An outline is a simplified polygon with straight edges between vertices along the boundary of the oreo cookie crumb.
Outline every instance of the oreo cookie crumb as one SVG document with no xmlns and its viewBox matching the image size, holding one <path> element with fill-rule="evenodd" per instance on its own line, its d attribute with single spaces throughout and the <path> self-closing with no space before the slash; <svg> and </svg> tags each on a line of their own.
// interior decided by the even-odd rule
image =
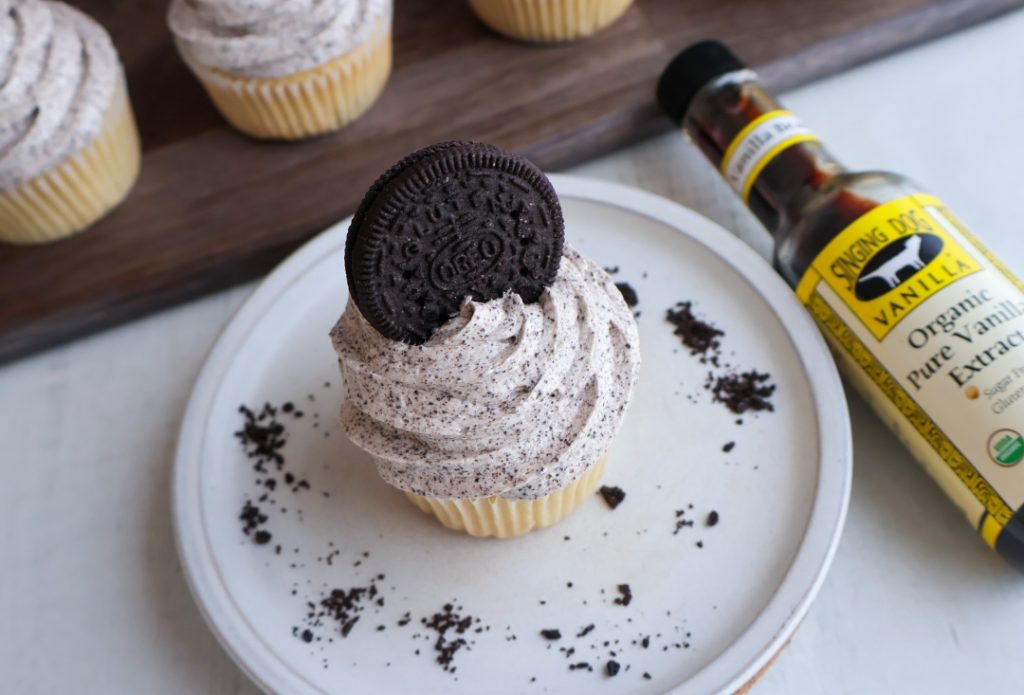
<svg viewBox="0 0 1024 695">
<path fill-rule="evenodd" d="M 709 382 L 714 401 L 721 403 L 734 413 L 739 414 L 749 412 L 774 411 L 774 407 L 770 400 L 776 389 L 775 385 L 769 382 L 770 374 L 750 370 L 745 372 L 720 376 Z"/>
<path fill-rule="evenodd" d="M 277 410 L 267 402 L 258 413 L 243 405 L 238 408 L 244 419 L 242 429 L 233 433 L 242 445 L 246 456 L 252 461 L 254 470 L 260 473 L 267 473 L 267 463 L 273 463 L 279 471 L 284 464 L 284 458 L 280 451 L 284 447 L 287 436 L 284 426 L 276 419 Z"/>
<path fill-rule="evenodd" d="M 601 496 L 610 509 L 614 509 L 625 500 L 626 494 L 620 487 L 614 486 L 601 486 L 598 491 Z"/>
<path fill-rule="evenodd" d="M 620 270 L 619 266 L 607 266 L 603 268 L 606 273 L 610 275 L 614 275 L 619 274 Z"/>
<path fill-rule="evenodd" d="M 770 400 L 776 388 L 774 384 L 769 383 L 770 375 L 753 370 L 733 371 L 732 365 L 721 363 L 723 331 L 712 324 L 700 319 L 694 314 L 692 301 L 682 301 L 666 311 L 666 320 L 676 327 L 674 332 L 693 355 L 697 356 L 702 364 L 708 364 L 717 369 L 708 373 L 703 388 L 711 393 L 713 402 L 722 404 L 735 414 L 775 410 Z M 732 449 L 722 448 L 726 453 Z M 743 424 L 738 418 L 736 424 Z"/>
<path fill-rule="evenodd" d="M 300 636 L 305 641 L 321 641 L 322 638 L 316 635 L 316 631 L 329 625 L 333 625 L 342 638 L 347 638 L 359 621 L 366 604 L 377 598 L 379 591 L 375 579 L 365 586 L 352 587 L 348 589 L 336 588 L 322 594 L 318 600 L 310 600 L 305 603 L 305 628 Z M 327 636 L 327 642 L 333 642 L 333 637 Z M 310 639 L 305 639 L 308 632 Z"/>
<path fill-rule="evenodd" d="M 592 666 L 587 662 L 577 662 L 579 663 L 569 664 L 569 670 L 571 671 L 582 670 L 593 671 Z"/>
<path fill-rule="evenodd" d="M 243 522 L 242 530 L 245 535 L 251 536 L 256 543 L 261 545 L 267 543 L 271 538 L 271 534 L 260 527 L 268 521 L 267 515 L 262 512 L 260 508 L 247 499 L 243 505 L 239 518 Z"/>
<path fill-rule="evenodd" d="M 735 441 L 730 441 L 722 446 L 722 451 L 725 453 L 729 453 L 734 449 L 735 445 Z"/>
<path fill-rule="evenodd" d="M 644 672 L 642 675 L 643 678 L 647 680 L 651 680 L 653 678 L 652 677 L 648 672 Z"/>
<path fill-rule="evenodd" d="M 595 629 L 595 624 L 592 623 L 582 628 L 580 632 L 575 636 L 578 638 L 584 637 Z"/>
<path fill-rule="evenodd" d="M 543 629 L 539 632 L 543 638 L 550 641 L 557 640 L 561 639 L 562 635 L 559 629 Z"/>
<path fill-rule="evenodd" d="M 617 605 L 628 606 L 631 602 L 633 597 L 630 585 L 628 584 L 619 584 L 616 588 L 620 595 L 621 596 L 615 598 L 613 602 Z"/>
<path fill-rule="evenodd" d="M 364 587 L 353 587 L 347 590 L 338 588 L 334 589 L 320 601 L 320 605 L 323 610 L 323 615 L 332 619 L 338 623 L 341 636 L 347 637 L 361 617 L 359 614 L 364 610 L 363 602 L 368 599 L 373 599 L 377 593 L 376 585 L 372 583 Z"/>
<path fill-rule="evenodd" d="M 710 363 L 717 366 L 719 359 L 721 342 L 724 332 L 713 325 L 697 318 L 692 309 L 692 302 L 688 301 L 677 302 L 675 307 L 667 310 L 665 319 L 675 327 L 674 334 L 680 337 L 683 344 L 690 350 L 691 354 L 699 357 L 701 363 Z"/>
<path fill-rule="evenodd" d="M 313 634 L 311 630 L 305 629 L 301 634 L 301 639 L 305 642 L 310 644 L 313 640 Z"/>
<path fill-rule="evenodd" d="M 686 509 L 680 509 L 675 511 L 675 516 L 676 520 L 673 535 L 677 535 L 682 528 L 694 527 L 694 521 L 686 518 L 685 519 Z"/>
<path fill-rule="evenodd" d="M 462 636 L 476 623 L 480 623 L 480 619 L 469 615 L 460 614 L 461 607 L 457 608 L 451 603 L 443 605 L 442 610 L 427 618 L 421 619 L 421 623 L 427 628 L 435 631 L 437 636 L 433 646 L 436 653 L 436 661 L 446 672 L 455 673 L 457 668 L 454 664 L 455 655 L 463 648 L 470 648 L 470 642 Z M 450 633 L 454 633 L 457 637 L 452 637 Z"/>
<path fill-rule="evenodd" d="M 638 305 L 639 301 L 638 296 L 634 288 L 628 282 L 620 282 L 615 284 L 628 307 L 632 308 Z"/>
<path fill-rule="evenodd" d="M 706 526 L 711 527 L 716 526 L 719 521 L 719 513 L 713 509 L 708 515 L 706 521 Z"/>
</svg>

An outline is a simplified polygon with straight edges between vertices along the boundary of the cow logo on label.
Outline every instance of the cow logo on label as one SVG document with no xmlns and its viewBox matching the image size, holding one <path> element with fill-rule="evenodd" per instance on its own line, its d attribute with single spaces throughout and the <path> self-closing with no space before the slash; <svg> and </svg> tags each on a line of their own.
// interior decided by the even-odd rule
<svg viewBox="0 0 1024 695">
<path fill-rule="evenodd" d="M 919 233 L 898 238 L 885 246 L 865 265 L 856 282 L 855 295 L 858 300 L 866 302 L 878 298 L 906 282 L 921 270 L 940 253 L 943 247 L 943 241 L 939 236 L 927 233 Z"/>
</svg>

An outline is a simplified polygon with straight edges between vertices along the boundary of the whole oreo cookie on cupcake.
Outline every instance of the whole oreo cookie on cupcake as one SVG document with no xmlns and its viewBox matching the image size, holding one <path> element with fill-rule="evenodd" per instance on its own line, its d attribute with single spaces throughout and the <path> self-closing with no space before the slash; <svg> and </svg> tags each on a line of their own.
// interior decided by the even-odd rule
<svg viewBox="0 0 1024 695">
<path fill-rule="evenodd" d="M 108 33 L 91 18 L 64 3 L 41 0 L 0 0 L 0 241 L 18 244 L 33 244 L 53 241 L 86 229 L 123 200 L 137 178 L 141 156 L 139 139 L 129 101 L 123 69 Z"/>
<path fill-rule="evenodd" d="M 172 0 L 168 21 L 180 52 L 225 118 L 238 129 L 256 138 L 299 139 L 337 130 L 363 114 L 378 98 L 390 73 L 392 0 Z"/>
<path fill-rule="evenodd" d="M 340 417 L 347 436 L 373 456 L 381 477 L 447 526 L 477 536 L 513 537 L 555 523 L 572 512 L 596 487 L 638 377 L 640 358 L 636 321 L 606 272 L 563 242 L 563 214 L 549 180 L 531 162 L 488 145 L 455 141 L 432 146 L 412 154 L 387 171 L 369 190 L 354 217 L 347 237 L 345 261 L 351 299 L 331 334 L 347 392 Z"/>
</svg>

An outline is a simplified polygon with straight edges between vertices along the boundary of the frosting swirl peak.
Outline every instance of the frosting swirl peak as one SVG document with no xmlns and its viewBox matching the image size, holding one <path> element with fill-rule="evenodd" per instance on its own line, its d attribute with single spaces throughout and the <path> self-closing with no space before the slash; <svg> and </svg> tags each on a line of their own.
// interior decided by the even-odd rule
<svg viewBox="0 0 1024 695">
<path fill-rule="evenodd" d="M 537 303 L 527 304 L 515 293 L 487 302 L 464 301 L 459 314 L 451 318 L 422 346 L 391 341 L 367 323 L 351 300 L 332 334 L 347 389 L 341 424 L 351 439 L 374 456 L 381 476 L 393 486 L 425 496 L 469 499 L 493 495 L 516 499 L 536 499 L 573 482 L 606 451 L 621 423 L 639 371 L 640 358 L 636 322 L 618 290 L 601 269 L 566 245 L 557 277 Z"/>
</svg>

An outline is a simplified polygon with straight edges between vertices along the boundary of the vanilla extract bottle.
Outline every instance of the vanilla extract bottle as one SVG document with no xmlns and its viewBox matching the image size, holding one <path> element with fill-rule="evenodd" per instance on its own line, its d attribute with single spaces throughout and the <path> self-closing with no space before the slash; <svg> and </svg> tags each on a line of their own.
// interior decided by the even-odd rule
<svg viewBox="0 0 1024 695">
<path fill-rule="evenodd" d="M 671 62 L 658 83 L 659 105 L 716 167 L 774 238 L 774 264 L 814 318 L 829 343 L 840 369 L 964 513 L 986 542 L 1020 570 L 1024 566 L 1024 285 L 936 198 L 902 176 L 881 171 L 851 172 L 842 166 L 803 123 L 763 88 L 755 74 L 719 42 L 705 41 L 687 48 Z"/>
</svg>

